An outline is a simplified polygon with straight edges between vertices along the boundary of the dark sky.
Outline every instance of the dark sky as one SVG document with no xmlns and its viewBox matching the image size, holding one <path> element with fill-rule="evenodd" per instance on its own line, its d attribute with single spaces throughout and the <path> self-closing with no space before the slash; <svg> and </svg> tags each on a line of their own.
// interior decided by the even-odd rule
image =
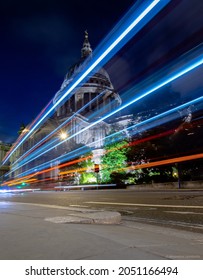
<svg viewBox="0 0 203 280">
<path fill-rule="evenodd" d="M 80 52 L 84 38 L 84 30 L 88 30 L 90 42 L 93 50 L 105 36 L 136 1 L 130 0 L 117 1 L 111 0 L 94 1 L 90 0 L 76 0 L 72 1 L 62 0 L 36 0 L 22 1 L 9 0 L 0 2 L 0 36 L 1 40 L 0 49 L 1 60 L 0 67 L 0 90 L 1 94 L 0 113 L 0 141 L 13 142 L 18 136 L 17 131 L 22 123 L 27 124 L 33 120 L 59 89 L 68 68 L 80 58 Z M 134 62 L 137 66 L 138 72 L 137 79 L 143 75 L 152 73 L 155 68 L 154 64 L 161 66 L 166 62 L 203 41 L 203 0 L 185 0 L 181 1 L 173 0 L 169 8 L 153 21 L 128 44 L 129 52 L 129 57 L 134 53 Z M 132 67 L 130 58 L 123 52 L 112 69 L 112 64 L 108 65 L 109 71 L 114 73 L 113 79 L 119 80 L 119 75 L 125 76 Z M 147 32 L 152 28 L 153 32 Z M 122 73 L 120 73 L 118 69 L 122 69 Z M 118 70 L 115 74 L 114 68 Z"/>
<path fill-rule="evenodd" d="M 17 132 L 22 122 L 28 124 L 31 120 L 35 118 L 42 109 L 59 89 L 68 68 L 80 58 L 80 52 L 84 38 L 84 30 L 88 30 L 92 47 L 96 46 L 128 9 L 134 1 L 130 0 L 120 1 L 108 0 L 98 1 L 87 0 L 83 1 L 79 0 L 70 1 L 64 0 L 36 0 L 22 1 L 9 0 L 5 1 L 1 1 L 0 8 L 1 13 L 0 18 L 1 41 L 0 48 L 1 59 L 0 68 L 0 90 L 1 94 L 0 117 L 0 140 L 8 142 L 12 141 L 18 136 Z"/>
</svg>

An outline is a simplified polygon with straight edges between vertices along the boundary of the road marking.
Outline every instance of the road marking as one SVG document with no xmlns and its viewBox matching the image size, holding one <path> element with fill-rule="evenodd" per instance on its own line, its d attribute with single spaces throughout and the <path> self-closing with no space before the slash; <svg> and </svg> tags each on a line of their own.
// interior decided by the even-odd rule
<svg viewBox="0 0 203 280">
<path fill-rule="evenodd" d="M 203 215 L 203 213 L 196 212 L 192 212 L 180 211 L 163 211 L 169 213 L 182 214 L 192 214 L 199 215 Z"/>
<path fill-rule="evenodd" d="M 87 208 L 89 206 L 81 205 L 68 205 L 71 207 L 81 207 L 79 208 L 83 207 L 81 208 Z"/>
<path fill-rule="evenodd" d="M 169 220 L 159 220 L 146 218 L 134 217 L 129 219 L 128 217 L 124 220 L 131 222 L 131 221 L 142 222 L 147 222 L 160 225 L 167 225 L 178 226 L 192 228 L 201 229 L 201 230 L 203 229 L 203 225 L 202 224 L 198 224 L 182 222 L 175 221 Z"/>
<path fill-rule="evenodd" d="M 84 211 L 95 212 L 95 210 L 87 209 L 88 210 L 84 209 L 81 209 L 77 207 L 78 208 L 74 207 L 74 208 L 70 206 L 62 206 L 58 205 L 42 204 L 34 203 L 22 202 L 5 202 L 7 203 L 3 205 L 9 205 L 7 206 L 14 205 L 24 205 L 40 207 L 49 208 L 58 209 L 74 211 L 78 211 L 79 212 Z M 1 205 L 1 201 L 0 203 Z"/>
<path fill-rule="evenodd" d="M 186 208 L 199 209 L 203 209 L 203 206 L 195 206 L 187 205 L 189 206 L 185 205 L 165 205 L 149 204 L 142 204 L 126 203 L 109 202 L 97 202 L 91 201 L 89 202 L 85 202 L 83 203 L 92 204 L 109 205 L 127 206 L 134 206 L 149 207 L 170 208 Z"/>
</svg>

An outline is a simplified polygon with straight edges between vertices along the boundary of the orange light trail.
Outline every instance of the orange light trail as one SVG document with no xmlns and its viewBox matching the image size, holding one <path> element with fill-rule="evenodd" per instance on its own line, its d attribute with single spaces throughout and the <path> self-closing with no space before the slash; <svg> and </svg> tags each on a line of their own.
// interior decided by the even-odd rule
<svg viewBox="0 0 203 280">
<path fill-rule="evenodd" d="M 33 173 L 24 177 L 12 180 L 7 182 L 8 185 L 12 185 L 19 184 L 19 182 L 25 182 L 25 180 L 35 176 L 38 175 L 46 173 L 53 170 L 58 169 L 75 164 L 76 163 L 82 162 L 93 157 L 94 156 L 90 155 L 89 156 L 71 161 L 43 170 Z M 197 154 L 199 155 L 186 156 L 170 159 L 163 160 L 149 163 L 134 166 L 130 166 L 122 169 L 123 170 L 141 169 L 151 167 L 163 165 L 177 162 L 186 161 L 194 159 L 196 159 L 195 156 L 197 156 L 197 158 L 202 158 L 201 154 Z M 154 135 L 137 140 L 117 148 L 113 148 L 106 151 L 105 150 L 105 154 L 106 154 L 113 151 L 118 150 L 139 144 L 145 142 L 159 138 L 167 136 L 176 132 L 176 129 L 171 129 L 171 130 Z M 83 170 L 80 168 L 76 169 L 70 170 L 60 172 L 59 175 L 66 175 L 64 174 L 79 172 L 87 170 L 85 169 Z M 38 181 L 42 181 L 35 179 Z"/>
<path fill-rule="evenodd" d="M 170 159 L 163 160 L 154 162 L 141 164 L 134 166 L 129 166 L 118 170 L 131 170 L 142 169 L 152 167 L 164 165 L 175 163 L 183 162 L 192 160 L 199 159 L 203 158 L 203 153 L 198 154 L 186 156 L 178 157 Z"/>
<path fill-rule="evenodd" d="M 72 165 L 76 163 L 81 162 L 88 159 L 94 157 L 90 155 L 91 156 L 89 156 L 75 160 L 59 165 L 53 167 L 37 172 L 31 174 L 27 176 L 12 180 L 8 181 L 7 180 L 7 185 L 13 185 L 18 184 L 23 181 L 24 183 L 25 179 L 36 176 L 37 175 L 39 175 L 53 170 L 67 166 Z"/>
<path fill-rule="evenodd" d="M 33 173 L 27 176 L 12 180 L 7 182 L 8 185 L 12 185 L 19 184 L 21 181 L 31 177 L 49 172 L 56 169 L 62 168 L 67 166 L 72 165 L 76 163 L 84 161 L 93 157 L 94 156 L 90 155 L 89 156 L 75 160 L 69 162 L 56 166 Z M 149 141 L 154 139 L 166 136 L 171 134 L 174 133 L 175 129 L 171 130 L 154 135 L 147 137 L 142 139 L 136 140 L 132 142 L 117 148 L 112 148 L 104 152 L 106 154 L 113 151 L 128 147 L 129 146 L 137 145 L 143 142 Z M 65 174 L 77 172 L 77 169 L 75 169 L 70 172 L 68 171 L 64 171 L 62 174 L 61 172 L 58 174 L 62 175 L 66 175 Z"/>
<path fill-rule="evenodd" d="M 63 175 L 71 173 L 82 172 L 87 170 L 89 168 L 85 167 L 83 168 L 78 168 L 71 170 L 64 171 L 59 173 L 59 175 Z"/>
</svg>

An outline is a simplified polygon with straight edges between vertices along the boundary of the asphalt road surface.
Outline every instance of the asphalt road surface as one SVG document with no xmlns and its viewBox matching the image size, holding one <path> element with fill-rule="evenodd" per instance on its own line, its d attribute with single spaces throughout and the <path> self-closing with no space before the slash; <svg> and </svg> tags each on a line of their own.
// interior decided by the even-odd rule
<svg viewBox="0 0 203 280">
<path fill-rule="evenodd" d="M 203 190 L 153 190 L 149 191 L 129 190 L 117 190 L 88 190 L 54 191 L 52 192 L 38 191 L 27 193 L 10 193 L 0 194 L 0 201 L 5 201 L 29 203 L 44 204 L 64 206 L 82 207 L 86 208 L 107 210 L 120 212 L 122 216 L 122 220 L 153 224 L 157 224 L 166 227 L 173 227 L 201 233 L 203 232 Z"/>
</svg>

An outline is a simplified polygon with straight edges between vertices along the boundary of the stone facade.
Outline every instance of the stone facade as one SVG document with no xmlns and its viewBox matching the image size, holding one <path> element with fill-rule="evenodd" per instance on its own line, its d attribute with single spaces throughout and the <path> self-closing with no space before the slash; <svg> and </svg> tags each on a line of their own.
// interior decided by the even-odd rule
<svg viewBox="0 0 203 280">
<path fill-rule="evenodd" d="M 1 163 L 3 159 L 8 151 L 10 150 L 11 146 L 10 144 L 7 144 L 0 141 L 0 161 Z M 9 171 L 9 167 L 8 165 L 4 165 L 0 167 L 0 183 L 1 181 L 1 177 L 6 173 Z"/>
<path fill-rule="evenodd" d="M 73 134 L 78 131 L 81 131 L 75 138 L 75 143 L 80 144 L 89 145 L 93 148 L 101 148 L 104 144 L 102 140 L 110 131 L 110 124 L 102 122 L 100 124 L 82 132 L 83 129 L 85 128 L 105 114 L 110 112 L 121 104 L 121 99 L 118 93 L 114 89 L 109 76 L 107 72 L 104 68 L 100 68 L 95 74 L 88 76 L 85 83 L 77 88 L 69 99 L 61 106 L 56 111 L 55 118 L 59 123 L 63 123 L 67 118 L 74 115 L 70 122 L 69 126 L 73 127 L 71 134 Z M 91 59 L 92 53 L 87 32 L 85 34 L 85 38 L 81 52 L 81 57 L 79 61 L 71 67 L 66 75 L 61 87 L 54 97 L 54 104 L 62 96 L 64 88 L 69 85 L 75 76 L 83 70 L 85 61 Z M 66 129 L 70 132 L 70 128 Z M 95 145 L 91 144 L 95 141 Z"/>
</svg>

